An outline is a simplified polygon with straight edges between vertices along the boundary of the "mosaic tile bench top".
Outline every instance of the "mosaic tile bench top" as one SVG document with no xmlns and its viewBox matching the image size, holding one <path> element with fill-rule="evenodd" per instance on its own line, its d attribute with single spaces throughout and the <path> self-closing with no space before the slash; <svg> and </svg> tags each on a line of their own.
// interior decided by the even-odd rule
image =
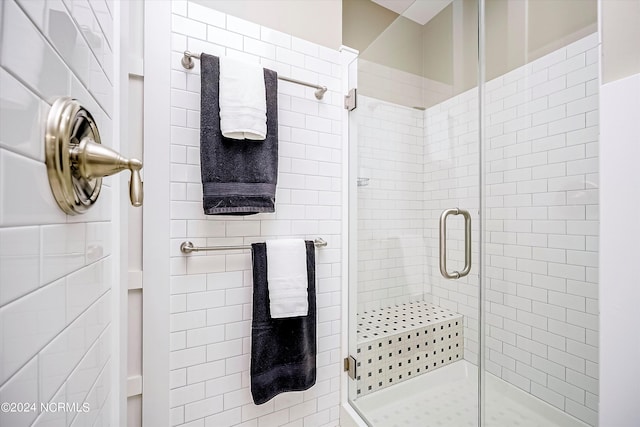
<svg viewBox="0 0 640 427">
<path fill-rule="evenodd" d="M 412 302 L 385 308 L 372 310 L 359 314 L 357 335 L 356 376 L 358 397 L 435 369 L 463 358 L 463 316 L 450 310 L 423 302 Z"/>
</svg>

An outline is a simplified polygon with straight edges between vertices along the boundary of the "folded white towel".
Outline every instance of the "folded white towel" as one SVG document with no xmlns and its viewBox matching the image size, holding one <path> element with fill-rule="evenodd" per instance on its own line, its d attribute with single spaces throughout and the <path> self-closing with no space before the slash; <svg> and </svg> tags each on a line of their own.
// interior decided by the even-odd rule
<svg viewBox="0 0 640 427">
<path fill-rule="evenodd" d="M 280 240 L 266 240 L 267 266 L 267 278 L 271 318 L 281 318 L 301 316 L 306 316 L 308 312 L 308 284 L 305 240 L 300 239 L 284 239 Z"/>
<path fill-rule="evenodd" d="M 266 116 L 266 97 L 263 68 L 256 64 L 245 63 L 233 58 L 221 57 L 220 62 L 219 104 L 220 108 L 220 124 L 222 135 L 228 138 L 236 139 L 265 140 L 267 131 Z"/>
</svg>

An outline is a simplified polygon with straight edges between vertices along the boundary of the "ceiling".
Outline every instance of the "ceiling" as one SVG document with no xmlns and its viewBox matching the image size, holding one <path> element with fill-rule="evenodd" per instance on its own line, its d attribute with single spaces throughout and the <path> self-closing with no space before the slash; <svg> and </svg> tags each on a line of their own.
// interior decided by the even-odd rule
<svg viewBox="0 0 640 427">
<path fill-rule="evenodd" d="M 407 18 L 412 20 L 418 24 L 423 25 L 433 18 L 449 4 L 453 1 L 451 0 L 370 0 L 384 7 Z"/>
</svg>

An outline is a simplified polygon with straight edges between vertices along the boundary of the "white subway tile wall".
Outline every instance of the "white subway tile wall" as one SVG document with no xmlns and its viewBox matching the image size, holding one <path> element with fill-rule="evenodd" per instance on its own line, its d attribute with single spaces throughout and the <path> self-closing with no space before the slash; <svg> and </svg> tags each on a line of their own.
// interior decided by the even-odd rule
<svg viewBox="0 0 640 427">
<path fill-rule="evenodd" d="M 74 217 L 64 215 L 55 202 L 50 190 L 44 160 L 44 122 L 51 103 L 59 96 L 71 96 L 80 100 L 96 118 L 104 145 L 112 145 L 113 81 L 113 6 L 104 0 L 53 1 L 45 2 L 7 0 L 1 3 L 0 90 L 0 316 L 2 331 L 0 338 L 0 401 L 5 402 L 55 403 L 60 402 L 90 403 L 90 412 L 41 412 L 0 413 L 0 425 L 14 426 L 67 425 L 108 425 L 112 409 L 110 387 L 112 376 L 111 304 L 112 268 L 111 179 L 106 178 L 99 202 L 86 215 Z"/>
<path fill-rule="evenodd" d="M 358 128 L 358 185 L 357 189 L 358 205 L 358 313 L 423 299 L 424 270 L 423 209 L 424 205 L 423 142 L 423 111 L 393 104 L 365 96 L 358 96 L 358 108 L 351 113 Z"/>
<path fill-rule="evenodd" d="M 464 353 L 466 359 L 475 362 L 477 358 L 477 269 L 473 269 L 470 275 L 454 283 L 440 277 L 438 255 L 439 242 L 438 219 L 443 209 L 457 207 L 469 210 L 477 225 L 478 195 L 477 103 L 471 91 L 450 99 L 444 104 L 459 114 L 454 125 L 447 122 L 449 115 L 447 111 L 439 112 L 439 106 L 423 111 L 364 96 L 358 96 L 358 108 L 352 112 L 358 127 L 358 314 L 413 301 L 433 302 L 442 307 L 464 315 Z M 463 223 L 451 215 L 448 220 L 449 240 L 448 247 L 449 271 L 462 270 L 464 257 Z M 473 230 L 473 259 L 478 260 L 478 234 L 475 224 Z M 433 121 L 432 116 L 439 118 L 439 122 Z"/>
<path fill-rule="evenodd" d="M 240 425 L 245 427 L 269 425 L 306 426 L 337 426 L 339 422 L 340 364 L 341 242 L 342 76 L 341 55 L 337 52 L 193 3 L 174 0 L 172 32 L 171 235 L 171 354 L 171 424 L 222 427 Z M 279 80 L 279 173 L 275 213 L 243 217 L 223 216 L 205 216 L 202 211 L 199 148 L 200 78 L 198 61 L 194 69 L 187 71 L 180 64 L 181 52 L 187 49 L 197 52 L 234 56 L 275 70 L 282 75 L 325 85 L 329 88 L 323 100 L 316 100 L 312 89 Z M 248 250 L 197 253 L 186 256 L 179 252 L 179 244 L 187 239 L 198 245 L 242 245 L 274 238 L 293 237 L 312 239 L 319 236 L 327 240 L 328 246 L 316 250 L 318 329 L 317 384 L 307 391 L 281 394 L 263 405 L 253 405 L 250 392 L 250 340 L 252 292 L 251 254 Z"/>
<path fill-rule="evenodd" d="M 478 231 L 479 187 L 478 100 L 476 87 L 426 110 L 424 116 L 424 203 L 423 220 L 425 247 L 424 270 L 424 288 L 425 298 L 434 304 L 462 314 L 464 322 L 464 359 L 477 364 L 478 352 L 478 284 L 479 235 Z M 455 280 L 443 279 L 439 269 L 439 221 L 442 211 L 450 208 L 466 209 L 471 215 L 472 268 L 468 276 Z M 464 225 L 462 217 L 450 215 L 447 219 L 447 272 L 460 271 L 464 268 Z M 486 248 L 491 251 L 491 244 Z"/>
<path fill-rule="evenodd" d="M 487 150 L 484 154 L 486 177 L 486 250 L 488 350 L 487 368 L 490 372 L 591 425 L 597 425 L 598 379 L 598 133 L 597 113 L 598 109 L 598 69 L 592 58 L 597 58 L 598 35 L 595 33 L 487 83 Z M 465 345 L 469 361 L 476 361 L 475 349 L 469 352 L 468 337 L 476 333 L 477 314 L 476 285 L 454 284 L 441 278 L 437 266 L 437 218 L 443 208 L 458 206 L 477 212 L 477 122 L 469 119 L 477 114 L 477 93 L 473 90 L 426 110 L 425 119 L 425 210 L 428 216 L 426 228 L 427 238 L 427 283 L 432 285 L 433 303 L 463 313 L 474 331 L 465 330 Z M 462 259 L 462 235 L 450 234 L 449 245 L 457 249 L 449 254 L 451 259 Z"/>
</svg>

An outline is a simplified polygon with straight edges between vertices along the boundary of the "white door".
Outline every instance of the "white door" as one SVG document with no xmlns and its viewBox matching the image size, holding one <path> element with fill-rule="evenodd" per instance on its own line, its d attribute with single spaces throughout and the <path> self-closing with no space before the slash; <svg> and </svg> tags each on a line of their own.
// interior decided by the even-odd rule
<svg viewBox="0 0 640 427">
<path fill-rule="evenodd" d="M 0 326 L 0 401 L 10 404 L 0 412 L 0 426 L 74 425 L 119 425 L 120 327 L 120 235 L 119 231 L 121 199 L 127 179 L 118 176 L 106 178 L 96 204 L 84 215 L 66 215 L 57 205 L 49 186 L 44 151 L 44 123 L 54 101 L 63 96 L 75 97 L 95 118 L 104 145 L 126 154 L 126 148 L 119 143 L 120 125 L 117 107 L 120 95 L 118 68 L 120 37 L 119 2 L 100 0 L 77 2 L 56 2 L 7 0 L 0 3 Z M 62 410 L 55 410 L 59 403 L 68 405 Z"/>
</svg>

